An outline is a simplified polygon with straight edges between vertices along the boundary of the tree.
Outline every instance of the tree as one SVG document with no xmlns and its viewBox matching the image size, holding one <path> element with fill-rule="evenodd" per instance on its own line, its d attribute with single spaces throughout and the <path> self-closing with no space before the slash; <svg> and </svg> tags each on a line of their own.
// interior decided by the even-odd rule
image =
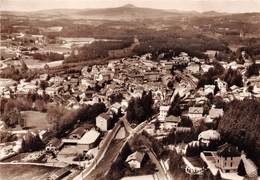
<svg viewBox="0 0 260 180">
<path fill-rule="evenodd" d="M 1 130 L 0 133 L 0 143 L 4 143 L 14 141 L 18 138 L 13 134 L 7 131 L 3 130 Z"/>
<path fill-rule="evenodd" d="M 131 122 L 141 123 L 142 122 L 146 119 L 148 119 L 153 113 L 153 103 L 152 92 L 150 91 L 149 90 L 148 94 L 144 91 L 141 98 L 132 98 L 129 103 L 128 105 L 127 112 L 127 119 Z"/>
<path fill-rule="evenodd" d="M 16 108 L 14 109 L 13 109 L 5 113 L 4 114 L 2 118 L 2 119 L 6 124 L 7 126 L 12 127 L 13 127 L 18 124 L 22 124 L 20 125 L 23 126 L 22 119 L 21 115 L 18 109 Z"/>
<path fill-rule="evenodd" d="M 257 76 L 259 76 L 259 69 L 255 62 L 247 68 L 246 75 L 248 77 L 250 77 L 254 75 Z"/>
<path fill-rule="evenodd" d="M 230 87 L 234 85 L 239 86 L 237 87 L 242 87 L 243 85 L 243 79 L 241 74 L 238 70 L 234 70 L 230 68 L 229 68 L 225 74 L 224 77 L 224 81 L 226 81 L 228 85 L 228 87 Z"/>
<path fill-rule="evenodd" d="M 22 147 L 25 152 L 29 152 L 41 149 L 44 145 L 40 138 L 38 134 L 37 135 L 33 134 L 30 132 L 26 133 L 23 137 L 23 147 Z"/>
<path fill-rule="evenodd" d="M 243 101 L 235 100 L 226 105 L 226 108 L 223 116 L 219 122 L 218 127 L 218 131 L 221 132 L 221 136 L 223 140 L 239 147 L 240 149 L 245 151 L 249 158 L 253 160 L 258 167 L 260 164 L 260 157 L 256 155 L 260 153 L 260 133 L 259 135 L 260 129 L 259 123 L 260 111 L 260 102 L 256 99 L 244 99 Z"/>
<path fill-rule="evenodd" d="M 243 160 L 241 158 L 238 168 L 238 175 L 241 176 L 245 176 L 246 174 L 246 170 L 245 169 Z"/>
<path fill-rule="evenodd" d="M 214 67 L 209 69 L 208 72 L 204 73 L 199 79 L 199 81 L 197 87 L 199 88 L 204 86 L 205 85 L 210 84 L 208 85 L 213 85 L 215 84 L 215 80 L 218 78 L 220 78 L 223 74 L 225 70 L 223 66 L 219 63 L 215 61 L 213 65 L 214 65 Z"/>
<path fill-rule="evenodd" d="M 52 126 L 53 131 L 57 134 L 59 135 L 61 134 L 71 127 L 77 120 L 77 112 L 72 110 L 67 110 L 65 107 L 61 106 L 49 106 L 47 112 L 47 117 L 49 122 Z"/>
<path fill-rule="evenodd" d="M 37 99 L 35 102 L 35 110 L 43 112 L 46 112 L 47 111 L 47 107 L 46 102 L 42 99 Z"/>
<path fill-rule="evenodd" d="M 181 96 L 180 98 L 179 94 L 176 94 L 172 102 L 168 112 L 168 116 L 172 115 L 178 117 L 176 116 L 180 116 L 182 112 L 180 106 L 181 100 Z"/>
<path fill-rule="evenodd" d="M 189 117 L 183 116 L 181 118 L 181 122 L 179 124 L 180 127 L 192 127 L 193 125 L 192 121 Z"/>
<path fill-rule="evenodd" d="M 157 119 L 154 123 L 155 129 L 156 131 L 160 129 L 160 121 Z"/>
<path fill-rule="evenodd" d="M 40 81 L 40 85 L 39 85 L 42 90 L 45 90 L 48 86 L 48 81 L 42 81 L 44 80 Z"/>
<path fill-rule="evenodd" d="M 87 121 L 94 122 L 96 117 L 100 114 L 106 111 L 106 107 L 104 103 L 95 103 L 95 104 L 91 106 L 92 105 L 83 105 L 83 107 L 81 107 L 78 111 L 77 115 L 77 119 L 81 121 Z"/>
<path fill-rule="evenodd" d="M 134 106 L 135 102 L 134 98 L 131 98 L 131 100 L 129 102 L 127 110 L 127 118 L 129 122 L 133 122 L 136 118 L 135 117 L 135 111 Z"/>
<path fill-rule="evenodd" d="M 183 160 L 182 162 L 182 156 L 175 151 L 177 150 L 174 150 L 169 153 L 170 154 L 169 157 L 170 155 L 169 168 L 170 172 L 173 174 L 176 169 L 180 169 L 183 163 L 182 164 Z"/>
</svg>

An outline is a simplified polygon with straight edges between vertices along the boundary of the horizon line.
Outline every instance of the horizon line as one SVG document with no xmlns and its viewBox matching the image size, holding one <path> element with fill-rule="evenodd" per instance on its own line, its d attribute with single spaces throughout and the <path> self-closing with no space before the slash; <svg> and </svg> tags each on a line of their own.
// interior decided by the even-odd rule
<svg viewBox="0 0 260 180">
<path fill-rule="evenodd" d="M 164 10 L 169 12 L 172 11 L 176 11 L 181 13 L 182 12 L 195 12 L 200 13 L 213 12 L 220 13 L 233 14 L 237 14 L 254 13 L 260 13 L 260 11 L 241 11 L 236 12 L 220 11 L 212 9 L 213 10 L 207 10 L 205 11 L 192 9 L 190 10 L 183 10 L 176 8 L 157 8 L 141 6 L 137 6 L 133 4 L 124 4 L 126 5 L 118 6 L 112 6 L 92 8 L 69 8 L 65 7 L 61 8 L 46 8 L 33 10 L 11 9 L 5 9 L 2 7 L 0 7 L 0 11 L 3 12 L 22 12 L 26 13 L 42 11 L 55 10 L 89 10 L 104 9 L 108 9 L 124 7 L 127 5 L 132 5 L 134 9 L 135 8 L 143 8 L 160 10 Z M 129 8 L 131 8 L 130 6 Z M 0 14 L 1 16 L 1 12 Z"/>
</svg>

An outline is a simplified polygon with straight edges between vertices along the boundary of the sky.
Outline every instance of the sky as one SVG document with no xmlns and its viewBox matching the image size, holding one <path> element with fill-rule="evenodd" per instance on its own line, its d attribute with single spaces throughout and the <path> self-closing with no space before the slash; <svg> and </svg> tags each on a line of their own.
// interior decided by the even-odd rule
<svg viewBox="0 0 260 180">
<path fill-rule="evenodd" d="M 116 7 L 121 6 L 127 4 L 132 4 L 139 7 L 145 7 L 161 9 L 172 9 L 189 11 L 191 10 L 200 11 L 210 11 L 212 10 L 222 12 L 229 12 L 233 13 L 246 12 L 260 12 L 260 0 L 0 0 L 0 9 L 3 10 L 28 11 L 32 11 L 46 9 L 76 8 L 99 8 Z"/>
</svg>

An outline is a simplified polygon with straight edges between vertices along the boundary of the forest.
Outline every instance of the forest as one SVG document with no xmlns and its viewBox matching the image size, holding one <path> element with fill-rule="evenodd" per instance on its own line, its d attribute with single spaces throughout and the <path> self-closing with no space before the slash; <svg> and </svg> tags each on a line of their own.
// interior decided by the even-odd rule
<svg viewBox="0 0 260 180">
<path fill-rule="evenodd" d="M 260 133 L 259 135 L 260 129 L 260 101 L 256 99 L 244 99 L 243 101 L 235 100 L 229 103 L 226 107 L 223 118 L 219 122 L 218 129 L 221 133 L 224 141 L 226 141 L 238 146 L 242 149 L 244 149 L 248 156 L 259 166 L 260 164 Z"/>
</svg>

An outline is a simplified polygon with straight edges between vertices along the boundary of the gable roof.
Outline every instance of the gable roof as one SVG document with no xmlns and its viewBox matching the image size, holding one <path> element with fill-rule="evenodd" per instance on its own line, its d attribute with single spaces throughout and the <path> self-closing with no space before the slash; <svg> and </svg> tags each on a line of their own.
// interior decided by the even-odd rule
<svg viewBox="0 0 260 180">
<path fill-rule="evenodd" d="M 74 134 L 79 135 L 81 138 L 83 136 L 86 131 L 85 128 L 81 127 L 79 127 L 75 129 L 70 133 L 70 136 Z"/>
<path fill-rule="evenodd" d="M 217 118 L 223 115 L 224 112 L 223 109 L 217 108 L 211 108 L 209 112 L 210 119 L 211 118 Z"/>
<path fill-rule="evenodd" d="M 133 160 L 137 161 L 141 163 L 143 159 L 145 154 L 142 152 L 137 151 L 131 154 L 127 157 L 126 162 L 132 161 Z"/>
<path fill-rule="evenodd" d="M 240 152 L 238 149 L 238 147 L 232 145 L 227 143 L 224 144 L 220 146 L 219 147 L 217 153 L 217 155 L 225 157 L 235 157 L 240 156 L 241 153 Z"/>
<path fill-rule="evenodd" d="M 95 142 L 98 138 L 100 135 L 100 133 L 93 128 L 93 129 L 90 130 L 84 134 L 82 138 L 78 141 L 78 144 L 91 144 Z"/>
<path fill-rule="evenodd" d="M 190 107 L 189 109 L 189 113 L 192 114 L 203 114 L 203 107 Z"/>
<path fill-rule="evenodd" d="M 181 120 L 179 116 L 178 117 L 171 115 L 169 116 L 167 116 L 165 120 L 166 122 L 179 123 L 180 123 Z"/>
<path fill-rule="evenodd" d="M 257 177 L 257 167 L 251 159 L 246 158 L 245 154 L 242 154 L 241 157 L 241 161 L 242 159 L 245 169 L 246 173 L 248 176 L 254 178 L 252 177 Z"/>
</svg>

